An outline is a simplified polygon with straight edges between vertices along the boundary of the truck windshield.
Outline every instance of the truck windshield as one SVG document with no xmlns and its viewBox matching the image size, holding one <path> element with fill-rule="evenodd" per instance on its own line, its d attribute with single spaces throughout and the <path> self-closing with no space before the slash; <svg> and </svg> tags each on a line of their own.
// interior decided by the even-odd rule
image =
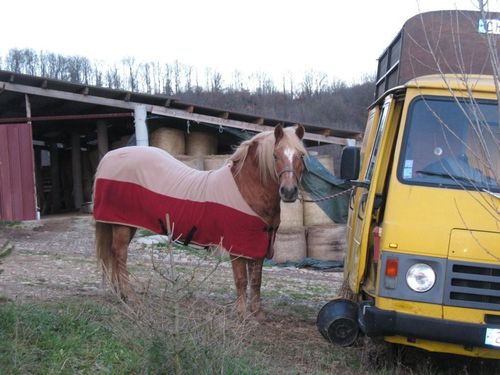
<svg viewBox="0 0 500 375">
<path fill-rule="evenodd" d="M 414 100 L 410 107 L 404 140 L 402 155 L 398 168 L 398 177 L 403 183 L 454 188 L 475 189 L 480 191 L 499 192 L 500 166 L 500 139 L 498 103 L 494 101 L 485 101 L 473 102 L 469 100 L 446 99 L 427 97 L 421 97 Z"/>
</svg>

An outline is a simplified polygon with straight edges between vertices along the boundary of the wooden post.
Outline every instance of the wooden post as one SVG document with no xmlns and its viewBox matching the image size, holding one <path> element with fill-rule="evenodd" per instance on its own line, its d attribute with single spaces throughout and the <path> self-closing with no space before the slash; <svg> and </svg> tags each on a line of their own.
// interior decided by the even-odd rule
<svg viewBox="0 0 500 375">
<path fill-rule="evenodd" d="M 81 156 L 80 140 L 80 136 L 77 132 L 72 132 L 71 136 L 72 152 L 72 165 L 73 187 L 73 195 L 74 205 L 77 210 L 80 210 L 82 206 L 83 200 L 82 175 Z"/>
<path fill-rule="evenodd" d="M 107 127 L 106 122 L 102 120 L 98 120 L 97 123 L 97 135 L 98 157 L 99 162 L 106 153 L 107 153 L 109 148 L 108 143 L 108 138 Z"/>
<path fill-rule="evenodd" d="M 52 143 L 50 146 L 50 160 L 51 182 L 51 197 L 52 201 L 51 208 L 52 206 L 51 213 L 56 213 L 60 211 L 61 207 L 61 197 L 59 163 L 59 155 L 57 143 Z"/>
</svg>

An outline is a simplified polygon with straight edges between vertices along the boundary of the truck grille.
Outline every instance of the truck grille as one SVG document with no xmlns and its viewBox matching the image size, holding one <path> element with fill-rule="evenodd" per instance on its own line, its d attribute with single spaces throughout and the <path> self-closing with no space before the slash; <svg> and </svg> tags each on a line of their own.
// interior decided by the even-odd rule
<svg viewBox="0 0 500 375">
<path fill-rule="evenodd" d="M 444 300 L 446 305 L 494 310 L 500 311 L 500 265 L 482 264 L 461 262 L 449 261 L 446 278 Z"/>
</svg>

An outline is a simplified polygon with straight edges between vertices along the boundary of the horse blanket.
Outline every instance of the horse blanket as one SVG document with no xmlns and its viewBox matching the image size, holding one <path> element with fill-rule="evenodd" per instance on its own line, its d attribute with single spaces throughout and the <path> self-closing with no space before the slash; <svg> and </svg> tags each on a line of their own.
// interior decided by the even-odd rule
<svg viewBox="0 0 500 375">
<path fill-rule="evenodd" d="M 265 257 L 270 243 L 267 225 L 249 206 L 239 191 L 230 169 L 227 165 L 217 170 L 201 171 L 190 168 L 161 149 L 153 147 L 125 147 L 107 153 L 100 162 L 96 172 L 94 192 L 94 217 L 96 221 L 126 225 L 150 230 L 157 233 L 165 233 L 167 213 L 169 216 L 174 239 L 187 239 L 201 246 L 221 245 L 232 254 L 254 259 L 259 259 Z"/>
</svg>

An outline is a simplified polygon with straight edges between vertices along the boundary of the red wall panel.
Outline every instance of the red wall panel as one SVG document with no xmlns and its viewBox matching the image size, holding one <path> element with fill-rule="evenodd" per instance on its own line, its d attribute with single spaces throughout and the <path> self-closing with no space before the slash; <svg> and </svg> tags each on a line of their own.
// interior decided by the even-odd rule
<svg viewBox="0 0 500 375">
<path fill-rule="evenodd" d="M 7 125 L 0 125 L 0 220 L 28 220 L 35 219 L 36 214 L 35 186 L 32 136 L 31 125 L 27 124 L 12 124 Z"/>
</svg>

